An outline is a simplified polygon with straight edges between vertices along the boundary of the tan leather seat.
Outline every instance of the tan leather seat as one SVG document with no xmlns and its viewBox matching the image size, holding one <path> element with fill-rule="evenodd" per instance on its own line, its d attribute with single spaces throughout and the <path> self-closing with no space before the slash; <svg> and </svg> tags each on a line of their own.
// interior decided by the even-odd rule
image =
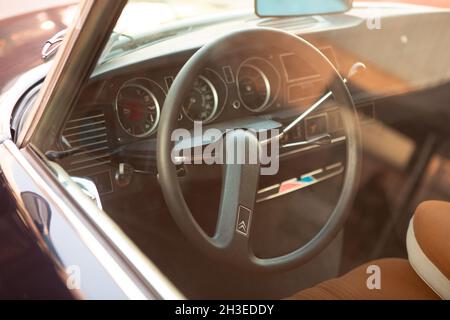
<svg viewBox="0 0 450 320">
<path fill-rule="evenodd" d="M 428 201 L 423 203 L 417 208 L 408 230 L 407 238 L 408 260 L 400 259 L 382 259 L 368 263 L 353 270 L 339 278 L 328 280 L 312 288 L 304 290 L 291 297 L 290 299 L 306 299 L 311 300 L 328 299 L 358 299 L 371 300 L 375 299 L 398 300 L 406 300 L 450 299 L 450 202 Z M 372 273 L 367 268 L 371 265 L 379 266 L 380 275 L 380 289 L 370 289 L 367 282 Z"/>
<path fill-rule="evenodd" d="M 450 203 L 439 201 L 428 201 L 419 205 L 408 229 L 407 238 L 408 257 L 411 265 L 416 272 L 430 288 L 432 288 L 442 299 L 450 299 Z"/>
<path fill-rule="evenodd" d="M 296 294 L 290 299 L 313 300 L 388 300 L 411 299 L 415 300 L 430 299 L 440 299 L 417 275 L 411 267 L 407 260 L 401 259 L 383 259 L 370 262 L 355 269 L 341 277 L 323 282 L 313 288 L 307 289 Z M 369 289 L 367 285 L 367 280 L 371 274 L 367 272 L 367 267 L 371 265 L 375 265 L 380 267 L 381 283 L 380 289 Z"/>
</svg>

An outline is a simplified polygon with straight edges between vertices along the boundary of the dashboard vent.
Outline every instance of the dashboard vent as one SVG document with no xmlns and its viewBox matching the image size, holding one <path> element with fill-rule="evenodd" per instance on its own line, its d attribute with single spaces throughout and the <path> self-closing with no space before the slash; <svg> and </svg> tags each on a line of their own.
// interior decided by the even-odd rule
<svg viewBox="0 0 450 320">
<path fill-rule="evenodd" d="M 282 29 L 286 31 L 298 31 L 302 29 L 314 27 L 320 22 L 317 18 L 313 17 L 302 17 L 300 18 L 296 17 L 294 18 L 272 18 L 263 20 L 257 24 L 263 27 L 269 27 L 273 28 Z"/>
<path fill-rule="evenodd" d="M 106 120 L 103 111 L 95 111 L 82 117 L 70 119 L 66 124 L 63 135 L 63 138 L 74 148 L 81 148 L 82 150 L 69 158 L 69 172 L 86 169 L 111 163 L 111 152 L 109 146 L 108 135 L 106 125 Z"/>
</svg>

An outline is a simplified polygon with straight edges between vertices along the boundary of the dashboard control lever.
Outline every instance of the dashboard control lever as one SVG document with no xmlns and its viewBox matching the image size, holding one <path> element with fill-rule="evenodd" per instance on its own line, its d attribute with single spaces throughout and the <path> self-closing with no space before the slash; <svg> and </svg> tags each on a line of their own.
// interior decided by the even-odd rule
<svg viewBox="0 0 450 320">
<path fill-rule="evenodd" d="M 74 155 L 84 150 L 81 148 L 73 148 L 69 149 L 60 151 L 53 150 L 49 150 L 45 152 L 45 156 L 50 160 L 53 161 L 62 159 L 72 155 Z"/>
<path fill-rule="evenodd" d="M 273 139 L 279 139 L 283 137 L 288 132 L 292 129 L 300 122 L 306 118 L 309 115 L 315 111 L 326 101 L 331 97 L 333 93 L 329 91 L 325 94 L 318 100 L 304 111 L 295 119 L 283 129 L 281 133 L 277 136 L 267 140 L 263 142 L 266 143 Z M 355 62 L 351 67 L 348 73 L 347 78 L 344 78 L 343 81 L 346 85 L 353 77 L 363 74 L 367 68 L 365 64 L 361 62 Z M 308 142 L 304 144 L 309 144 Z M 296 145 L 301 145 L 300 143 Z"/>
<path fill-rule="evenodd" d="M 322 134 L 314 137 L 310 139 L 302 141 L 300 141 L 289 143 L 282 145 L 283 148 L 291 147 L 295 147 L 307 145 L 318 145 L 318 146 L 331 144 L 332 142 L 332 138 L 330 134 Z"/>
<path fill-rule="evenodd" d="M 365 64 L 361 62 L 357 62 L 353 64 L 350 69 L 347 76 L 347 79 L 343 80 L 346 82 L 352 78 L 353 78 L 362 74 L 365 72 L 367 68 Z"/>
<path fill-rule="evenodd" d="M 118 168 L 115 174 L 115 180 L 117 185 L 122 188 L 128 186 L 131 182 L 134 171 L 134 169 L 131 165 L 124 163 L 120 163 Z"/>
</svg>

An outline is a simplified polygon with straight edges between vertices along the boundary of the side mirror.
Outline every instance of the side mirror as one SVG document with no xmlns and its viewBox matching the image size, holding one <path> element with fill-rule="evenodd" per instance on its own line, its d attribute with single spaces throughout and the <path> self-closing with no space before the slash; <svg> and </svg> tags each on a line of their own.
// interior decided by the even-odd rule
<svg viewBox="0 0 450 320">
<path fill-rule="evenodd" d="M 43 47 L 41 53 L 41 57 L 43 61 L 47 60 L 56 53 L 63 40 L 66 33 L 67 33 L 67 29 L 63 29 L 46 41 Z"/>
</svg>

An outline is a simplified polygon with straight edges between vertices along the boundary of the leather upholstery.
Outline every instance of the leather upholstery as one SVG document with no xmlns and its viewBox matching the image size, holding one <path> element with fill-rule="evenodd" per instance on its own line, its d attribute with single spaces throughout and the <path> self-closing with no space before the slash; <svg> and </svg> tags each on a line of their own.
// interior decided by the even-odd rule
<svg viewBox="0 0 450 320">
<path fill-rule="evenodd" d="M 450 203 L 439 201 L 428 201 L 419 205 L 414 216 L 413 225 L 415 237 L 423 252 L 444 275 L 450 280 Z"/>
<path fill-rule="evenodd" d="M 430 288 L 432 288 L 442 299 L 450 299 L 450 203 L 439 201 L 428 201 L 421 204 L 417 209 L 408 229 L 407 238 L 407 247 L 410 264 L 416 272 Z"/>
<path fill-rule="evenodd" d="M 300 292 L 289 299 L 359 299 L 370 300 L 374 299 L 399 300 L 411 299 L 415 300 L 436 299 L 450 299 L 450 203 L 439 201 L 426 201 L 418 206 L 409 227 L 407 237 L 407 245 L 409 261 L 401 259 L 384 259 L 371 262 L 355 269 L 341 277 L 323 282 L 312 288 Z M 381 276 L 381 289 L 368 289 L 367 282 L 370 275 L 367 271 L 369 265 L 379 265 Z"/>
<path fill-rule="evenodd" d="M 300 292 L 289 299 L 314 300 L 352 300 L 356 299 L 361 300 L 419 300 L 440 299 L 420 278 L 412 268 L 407 260 L 401 259 L 383 259 L 368 263 L 357 268 L 339 278 L 328 280 L 314 287 Z M 369 265 L 376 265 L 380 267 L 381 281 L 381 288 L 370 290 L 367 286 L 367 280 L 370 275 L 366 272 Z"/>
</svg>

